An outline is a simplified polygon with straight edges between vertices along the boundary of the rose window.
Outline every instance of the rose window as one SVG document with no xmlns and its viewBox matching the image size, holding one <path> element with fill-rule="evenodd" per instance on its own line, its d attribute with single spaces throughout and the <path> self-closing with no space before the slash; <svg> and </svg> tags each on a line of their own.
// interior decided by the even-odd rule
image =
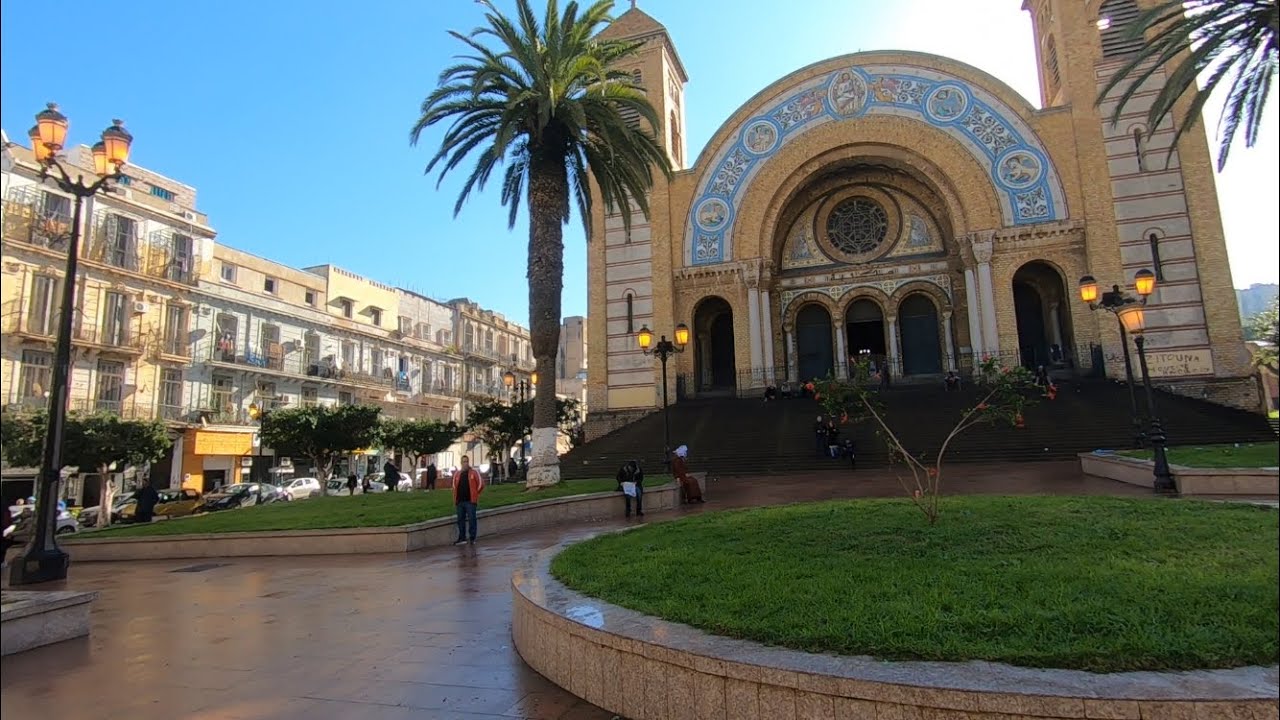
<svg viewBox="0 0 1280 720">
<path fill-rule="evenodd" d="M 841 251 L 858 255 L 872 252 L 885 240 L 888 229 L 888 218 L 886 212 L 877 202 L 864 198 L 854 198 L 843 202 L 833 209 L 827 219 L 827 234 L 832 244 Z"/>
</svg>

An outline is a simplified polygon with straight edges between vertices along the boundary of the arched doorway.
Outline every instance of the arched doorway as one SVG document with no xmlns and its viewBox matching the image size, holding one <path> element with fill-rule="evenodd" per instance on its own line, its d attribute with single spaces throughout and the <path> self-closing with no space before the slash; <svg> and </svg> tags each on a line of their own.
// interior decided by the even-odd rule
<svg viewBox="0 0 1280 720">
<path fill-rule="evenodd" d="M 850 304 L 846 312 L 847 351 L 851 357 L 869 356 L 879 363 L 887 355 L 885 335 L 885 328 L 883 311 L 877 303 L 869 299 L 864 298 L 856 300 Z"/>
<path fill-rule="evenodd" d="M 933 300 L 924 294 L 916 293 L 908 296 L 900 303 L 898 313 L 902 344 L 902 354 L 903 374 L 907 376 L 941 374 L 941 365 L 938 312 Z"/>
<path fill-rule="evenodd" d="M 734 352 L 734 334 L 732 309 L 728 302 L 719 297 L 710 297 L 701 301 L 696 308 L 694 315 L 695 386 L 698 392 L 705 394 L 721 391 L 732 393 L 736 386 L 736 370 Z"/>
<path fill-rule="evenodd" d="M 1069 301 L 1064 280 L 1056 268 L 1043 261 L 1032 261 L 1019 268 L 1014 274 L 1012 284 L 1019 349 L 1019 362 L 1030 370 L 1038 366 L 1063 366 L 1069 364 L 1072 345 L 1070 327 Z"/>
<path fill-rule="evenodd" d="M 817 378 L 824 378 L 834 370 L 834 357 L 831 315 L 824 306 L 814 303 L 810 303 L 801 308 L 796 319 L 797 366 L 801 383 Z"/>
</svg>

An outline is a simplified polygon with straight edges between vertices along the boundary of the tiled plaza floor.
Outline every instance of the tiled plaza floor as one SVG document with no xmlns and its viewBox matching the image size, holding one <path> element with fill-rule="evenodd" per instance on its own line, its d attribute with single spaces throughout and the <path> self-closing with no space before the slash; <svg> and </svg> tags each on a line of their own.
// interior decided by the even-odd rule
<svg viewBox="0 0 1280 720">
<path fill-rule="evenodd" d="M 577 700 L 524 665 L 510 644 L 510 577 L 513 568 L 535 550 L 623 525 L 621 520 L 507 536 L 482 537 L 479 545 L 396 555 L 233 559 L 73 565 L 67 588 L 99 591 L 91 637 L 4 658 L 0 667 L 0 714 L 7 720 L 41 717 L 62 720 L 216 720 L 249 719 L 361 720 L 525 718 L 540 720 L 606 720 L 613 715 Z M 708 504 L 684 512 L 854 496 L 898 495 L 900 486 L 884 471 L 859 474 L 713 481 Z M 959 493 L 1150 494 L 1136 487 L 1080 476 L 1075 462 L 986 467 L 958 466 L 948 471 L 947 490 Z M 676 513 L 649 516 L 654 521 Z"/>
</svg>

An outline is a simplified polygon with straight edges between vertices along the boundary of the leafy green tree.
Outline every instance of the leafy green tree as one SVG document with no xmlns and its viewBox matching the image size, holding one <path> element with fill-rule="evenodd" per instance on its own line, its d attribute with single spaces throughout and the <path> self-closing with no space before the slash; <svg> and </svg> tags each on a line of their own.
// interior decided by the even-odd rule
<svg viewBox="0 0 1280 720">
<path fill-rule="evenodd" d="M 596 0 L 584 9 L 569 1 L 561 14 L 557 0 L 548 0 L 544 19 L 539 23 L 529 0 L 516 0 L 516 19 L 501 14 L 490 0 L 476 0 L 485 10 L 486 25 L 467 34 L 449 33 L 464 45 L 466 54 L 440 74 L 438 86 L 424 101 L 410 138 L 415 145 L 426 129 L 446 120 L 451 124 L 425 171 L 440 170 L 440 180 L 472 154 L 477 158 L 454 207 L 457 214 L 475 188 L 483 188 L 498 165 L 504 165 L 501 200 L 513 228 L 523 196 L 527 195 L 529 214 L 528 278 L 531 343 L 539 374 L 553 378 L 559 338 L 563 277 L 563 230 L 574 204 L 589 233 L 594 191 L 598 191 L 607 209 L 636 207 L 646 218 L 649 213 L 647 194 L 653 184 L 655 168 L 670 177 L 671 164 L 651 129 L 664 126 L 630 72 L 617 68 L 638 51 L 641 43 L 601 38 L 599 34 L 609 23 L 613 0 Z M 555 444 L 557 419 L 554 384 L 539 386 L 534 403 L 534 454 L 527 478 L 531 486 L 554 485 L 560 478 Z M 648 126 L 628 122 L 627 116 L 642 118 Z M 621 213 L 629 228 L 630 213 Z"/>
<path fill-rule="evenodd" d="M 1266 343 L 1257 347 L 1254 352 L 1254 365 L 1267 368 L 1273 371 L 1280 371 L 1280 364 L 1277 357 L 1277 350 L 1280 345 L 1280 299 L 1273 299 L 1269 308 L 1255 315 L 1250 321 L 1250 333 L 1254 339 Z"/>
<path fill-rule="evenodd" d="M 1146 39 L 1145 44 L 1106 84 L 1096 100 L 1100 104 L 1116 88 L 1127 82 L 1110 119 L 1116 124 L 1139 87 L 1153 74 L 1167 69 L 1167 81 L 1149 109 L 1147 123 L 1152 130 L 1173 111 L 1178 100 L 1190 92 L 1191 100 L 1177 129 L 1172 148 L 1183 133 L 1195 125 L 1212 93 L 1226 81 L 1231 81 L 1219 123 L 1220 146 L 1217 169 L 1222 170 L 1238 131 L 1243 124 L 1246 147 L 1255 145 L 1262 121 L 1264 108 L 1276 76 L 1279 11 L 1276 0 L 1167 0 L 1141 13 L 1127 31 L 1126 40 Z M 1197 77 L 1207 76 L 1203 88 L 1197 86 Z"/>
<path fill-rule="evenodd" d="M 110 473 L 123 471 L 131 466 L 140 470 L 146 465 L 161 458 L 171 447 L 173 441 L 163 421 L 124 420 L 114 413 L 100 412 L 86 415 L 74 414 L 67 416 L 63 439 L 63 462 L 65 467 L 78 467 L 82 473 L 91 470 L 98 474 L 100 485 L 98 523 L 100 527 L 106 526 L 112 517 L 110 512 L 116 488 Z"/>
<path fill-rule="evenodd" d="M 415 470 L 421 456 L 434 454 L 446 450 L 465 432 L 466 428 L 452 421 L 392 419 L 382 422 L 381 436 L 384 447 L 397 450 L 409 458 Z"/>
<path fill-rule="evenodd" d="M 468 413 L 468 427 L 494 452 L 499 452 L 498 459 L 503 459 L 511 447 L 519 443 L 532 432 L 534 415 L 534 400 L 508 404 L 497 400 L 476 402 Z M 572 435 L 579 418 L 579 404 L 576 400 L 556 397 L 556 432 Z"/>
<path fill-rule="evenodd" d="M 375 445 L 381 437 L 380 407 L 364 405 L 317 405 L 270 411 L 262 416 L 259 433 L 261 442 L 279 453 L 304 456 L 310 459 L 322 487 L 330 477 L 336 460 L 340 457 Z"/>
<path fill-rule="evenodd" d="M 32 412 L 6 410 L 0 411 L 0 456 L 7 464 L 17 467 L 38 467 L 42 461 L 43 443 L 46 430 L 47 415 L 44 410 Z"/>
<path fill-rule="evenodd" d="M 904 490 L 925 515 L 931 525 L 939 518 L 939 497 L 946 453 L 952 442 L 967 429 L 980 424 L 1004 424 L 1017 429 L 1025 426 L 1023 414 L 1026 407 L 1042 396 L 1052 400 L 1056 395 L 1056 385 L 1038 389 L 1031 373 L 1024 367 L 1005 367 L 996 359 L 987 359 L 977 368 L 972 383 L 979 389 L 979 400 L 974 406 L 966 410 L 945 438 L 932 462 L 918 452 L 908 451 L 888 423 L 878 389 L 879 383 L 873 381 L 869 361 L 863 360 L 853 366 L 850 381 L 831 377 L 806 385 L 829 417 L 842 424 L 853 422 L 871 422 L 876 428 L 877 435 L 886 443 L 891 461 L 906 468 L 911 474 L 910 480 L 899 474 L 898 479 Z"/>
</svg>

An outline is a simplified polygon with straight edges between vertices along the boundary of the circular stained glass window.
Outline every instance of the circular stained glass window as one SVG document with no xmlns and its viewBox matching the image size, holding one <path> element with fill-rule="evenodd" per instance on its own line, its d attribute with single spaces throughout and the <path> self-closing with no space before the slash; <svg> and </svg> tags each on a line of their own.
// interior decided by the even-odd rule
<svg viewBox="0 0 1280 720">
<path fill-rule="evenodd" d="M 827 220 L 827 233 L 831 243 L 840 250 L 852 254 L 865 254 L 874 251 L 885 240 L 888 229 L 888 218 L 886 212 L 878 203 L 866 198 L 854 198 L 842 202 L 832 210 Z"/>
</svg>

